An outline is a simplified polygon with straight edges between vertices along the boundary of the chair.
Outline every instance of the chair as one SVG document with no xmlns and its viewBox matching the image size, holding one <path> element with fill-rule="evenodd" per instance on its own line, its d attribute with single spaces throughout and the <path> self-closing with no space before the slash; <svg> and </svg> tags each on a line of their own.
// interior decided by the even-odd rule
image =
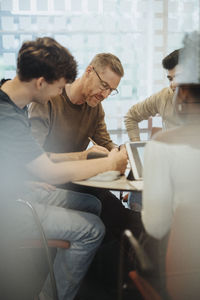
<svg viewBox="0 0 200 300">
<path fill-rule="evenodd" d="M 14 299 L 27 300 L 37 299 L 41 291 L 48 274 L 51 272 L 48 257 L 43 244 L 41 240 L 30 240 L 32 239 L 20 242 L 15 251 L 15 256 L 18 261 L 14 264 L 15 268 L 12 270 L 13 276 L 14 274 L 12 287 L 14 292 Z M 69 241 L 55 240 L 47 240 L 49 250 L 50 260 L 50 264 L 52 265 L 58 248 L 65 249 L 69 249 L 70 245 Z M 54 299 L 57 300 L 55 293 L 56 286 L 55 281 L 52 284 Z"/>
<path fill-rule="evenodd" d="M 200 291 L 200 237 L 199 233 L 200 223 L 200 204 L 191 204 L 183 204 L 179 205 L 175 212 L 173 221 L 168 242 L 166 260 L 166 274 L 165 278 L 166 282 L 167 299 L 178 300 L 199 299 Z M 129 276 L 145 300 L 162 300 L 163 298 L 159 294 L 142 275 L 140 275 L 135 271 L 130 271 Z M 141 262 L 140 257 L 138 262 Z"/>
<path fill-rule="evenodd" d="M 152 127 L 150 137 L 151 140 L 153 136 L 157 133 L 163 129 L 160 127 Z"/>
<path fill-rule="evenodd" d="M 129 276 L 134 283 L 137 288 L 140 292 L 144 300 L 162 300 L 161 296 L 160 296 L 154 288 L 149 284 L 147 280 L 146 280 L 141 276 L 139 275 L 137 271 L 131 271 L 130 273 L 129 271 Z"/>
<path fill-rule="evenodd" d="M 47 239 L 48 247 L 51 248 L 57 248 L 68 249 L 70 247 L 70 243 L 69 241 L 50 239 L 48 241 Z M 24 240 L 20 245 L 20 247 L 21 249 L 26 248 L 42 248 L 43 246 L 41 240 L 33 240 L 29 239 L 31 240 Z"/>
<path fill-rule="evenodd" d="M 148 280 L 148 278 L 151 278 L 152 272 L 154 270 L 153 265 L 149 259 L 148 255 L 145 252 L 143 248 L 135 238 L 129 230 L 125 230 L 124 234 L 128 239 L 134 250 L 137 258 L 138 259 L 139 267 L 141 274 L 141 276 L 136 270 L 132 271 L 129 272 L 129 277 L 132 281 L 134 285 L 137 289 L 144 300 L 164 300 L 157 290 L 152 286 Z M 123 292 L 119 291 L 120 296 L 119 296 L 118 300 L 122 300 L 122 293 Z M 122 287 L 122 282 L 121 285 Z"/>
<path fill-rule="evenodd" d="M 122 293 L 123 289 L 126 284 L 124 285 L 123 281 L 124 253 L 124 245 L 125 239 L 129 239 L 128 240 L 130 244 L 133 248 L 141 266 L 141 270 L 146 274 L 148 274 L 152 269 L 152 265 L 148 257 L 141 246 L 136 239 L 135 239 L 130 230 L 125 230 L 122 236 L 121 242 L 120 253 L 119 270 L 118 291 L 118 300 L 122 300 Z M 148 282 L 143 278 L 139 275 L 137 271 L 131 271 L 130 273 L 129 271 L 129 276 L 145 300 L 161 300 L 161 298 L 157 297 L 152 297 L 157 294 L 156 293 Z"/>
<path fill-rule="evenodd" d="M 41 239 L 37 239 L 15 240 L 10 242 L 10 247 L 4 247 L 4 252 L 1 258 L 5 257 L 7 261 L 1 263 L 1 269 L 2 275 L 0 285 L 0 294 L 2 299 L 11 300 L 37 300 L 49 272 L 52 286 L 53 296 L 54 300 L 58 299 L 55 279 L 53 271 L 53 261 L 56 254 L 57 248 L 66 249 L 70 248 L 70 242 L 61 240 L 47 240 L 36 212 L 30 203 L 20 200 L 21 203 L 28 206 L 31 210 L 39 231 Z M 6 253 L 7 250 L 8 256 Z"/>
</svg>

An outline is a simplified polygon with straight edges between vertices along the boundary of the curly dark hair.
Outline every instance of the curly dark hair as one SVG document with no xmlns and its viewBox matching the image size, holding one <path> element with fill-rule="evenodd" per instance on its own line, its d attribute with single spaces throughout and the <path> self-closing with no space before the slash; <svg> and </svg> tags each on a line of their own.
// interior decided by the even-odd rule
<svg viewBox="0 0 200 300">
<path fill-rule="evenodd" d="M 52 38 L 48 37 L 41 37 L 43 38 L 38 38 L 34 41 L 27 41 L 23 43 L 19 51 L 17 61 L 17 73 L 21 81 L 29 81 L 35 78 L 44 77 L 47 82 L 51 83 L 61 78 L 65 78 L 67 82 L 73 82 L 77 75 L 77 62 L 67 48 L 63 47 L 56 41 Z"/>
</svg>

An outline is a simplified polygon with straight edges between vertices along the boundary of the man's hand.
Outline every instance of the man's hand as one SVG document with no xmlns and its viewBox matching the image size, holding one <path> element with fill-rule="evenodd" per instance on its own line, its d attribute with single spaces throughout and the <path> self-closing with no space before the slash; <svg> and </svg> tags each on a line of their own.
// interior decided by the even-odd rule
<svg viewBox="0 0 200 300">
<path fill-rule="evenodd" d="M 109 154 L 109 150 L 104 147 L 97 145 L 95 145 L 85 151 L 86 153 L 86 158 L 88 154 L 88 153 L 93 152 Z"/>
<path fill-rule="evenodd" d="M 121 174 L 124 174 L 125 171 L 127 166 L 127 159 L 128 159 L 126 150 L 123 146 L 123 149 L 119 151 L 115 148 L 116 149 L 111 150 L 108 157 L 113 160 L 114 168 L 114 170 L 120 171 Z"/>
</svg>

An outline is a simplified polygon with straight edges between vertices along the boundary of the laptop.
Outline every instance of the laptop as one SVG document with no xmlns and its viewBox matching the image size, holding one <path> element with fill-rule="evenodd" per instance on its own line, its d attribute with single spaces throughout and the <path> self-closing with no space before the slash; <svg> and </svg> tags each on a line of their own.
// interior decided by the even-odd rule
<svg viewBox="0 0 200 300">
<path fill-rule="evenodd" d="M 139 190 L 142 190 L 143 188 L 143 171 L 144 153 L 144 149 L 147 142 L 145 141 L 141 141 L 137 142 L 129 142 L 125 144 L 129 160 L 132 173 L 131 175 L 130 172 L 127 178 L 128 179 L 130 184 L 135 188 Z"/>
</svg>

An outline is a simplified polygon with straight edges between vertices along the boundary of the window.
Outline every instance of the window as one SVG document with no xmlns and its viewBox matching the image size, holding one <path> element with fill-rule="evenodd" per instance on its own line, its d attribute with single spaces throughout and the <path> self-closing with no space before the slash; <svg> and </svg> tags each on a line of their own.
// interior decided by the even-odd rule
<svg viewBox="0 0 200 300">
<path fill-rule="evenodd" d="M 53 37 L 65 46 L 69 48 L 78 61 L 80 75 L 88 63 L 95 54 L 101 52 L 111 52 L 117 55 L 121 60 L 125 70 L 125 75 L 119 86 L 119 94 L 102 102 L 106 112 L 106 121 L 109 130 L 117 130 L 118 136 L 114 140 L 120 143 L 122 138 L 122 133 L 124 129 L 123 118 L 130 106 L 164 87 L 168 84 L 161 63 L 162 58 L 170 52 L 180 47 L 184 32 L 200 29 L 200 16 L 199 0 L 74 0 L 0 0 L 1 29 L 0 34 L 0 60 L 1 66 L 0 73 L 1 77 L 13 77 L 15 73 L 15 62 L 16 54 L 23 40 L 31 39 L 40 36 L 48 35 Z M 142 122 L 141 126 L 146 127 L 148 122 Z M 123 135 L 123 141 L 127 140 L 127 136 Z"/>
</svg>

